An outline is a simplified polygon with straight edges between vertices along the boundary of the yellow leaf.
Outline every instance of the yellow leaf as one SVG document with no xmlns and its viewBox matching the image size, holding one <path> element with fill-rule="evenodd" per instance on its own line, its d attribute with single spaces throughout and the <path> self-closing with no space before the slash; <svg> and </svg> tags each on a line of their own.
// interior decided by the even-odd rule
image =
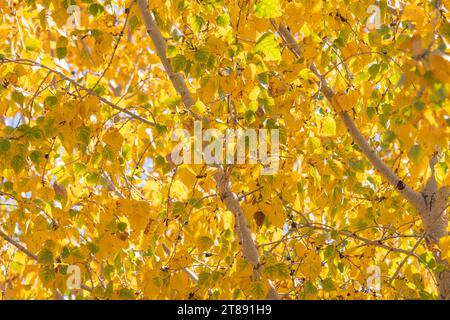
<svg viewBox="0 0 450 320">
<path fill-rule="evenodd" d="M 420 27 L 423 25 L 425 17 L 424 14 L 424 9 L 415 5 L 407 5 L 404 10 L 403 12 L 402 19 L 405 20 L 409 20 L 416 23 L 417 26 Z"/>
<path fill-rule="evenodd" d="M 117 152 L 119 151 L 122 145 L 123 141 L 123 137 L 122 135 L 117 128 L 110 128 L 103 136 L 102 140 L 109 145 Z"/>
<path fill-rule="evenodd" d="M 178 167 L 177 174 L 180 178 L 184 185 L 189 186 L 193 186 L 196 180 L 196 177 L 195 173 L 191 170 L 190 170 L 188 166 L 184 165 Z"/>
<path fill-rule="evenodd" d="M 206 106 L 201 101 L 197 101 L 192 107 L 192 111 L 198 115 L 203 115 L 206 109 Z"/>
<path fill-rule="evenodd" d="M 429 59 L 430 64 L 430 68 L 433 73 L 434 76 L 444 83 L 449 83 L 450 81 L 450 56 L 446 55 L 432 54 Z"/>
<path fill-rule="evenodd" d="M 439 244 L 441 250 L 441 254 L 443 258 L 447 259 L 447 260 L 450 264 L 450 236 L 445 236 L 440 239 Z"/>
<path fill-rule="evenodd" d="M 326 116 L 328 117 L 323 118 L 321 122 L 322 125 L 321 128 L 320 134 L 325 137 L 332 137 L 336 135 L 336 125 L 335 120 L 330 116 Z"/>
<path fill-rule="evenodd" d="M 188 189 L 186 185 L 179 181 L 174 181 L 172 185 L 171 192 L 172 196 L 177 197 L 183 200 L 186 200 L 188 195 L 189 190 Z"/>
</svg>

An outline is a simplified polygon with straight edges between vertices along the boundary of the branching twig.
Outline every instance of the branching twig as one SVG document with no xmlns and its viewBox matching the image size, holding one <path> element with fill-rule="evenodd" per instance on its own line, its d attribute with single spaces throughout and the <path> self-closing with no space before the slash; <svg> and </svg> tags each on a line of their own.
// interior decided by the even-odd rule
<svg viewBox="0 0 450 320">
<path fill-rule="evenodd" d="M 225 173 L 223 168 L 218 168 L 216 175 L 216 182 L 219 193 L 228 210 L 234 214 L 235 218 L 236 229 L 238 233 L 243 255 L 254 267 L 258 277 L 261 270 L 258 251 L 256 246 L 253 240 L 250 228 L 238 200 L 237 196 L 230 190 L 228 177 Z M 184 105 L 197 120 L 200 117 L 189 110 L 194 103 L 194 100 L 187 87 L 185 80 L 182 75 L 178 73 L 174 73 L 171 65 L 166 55 L 166 43 L 159 29 L 148 8 L 148 0 L 136 0 L 147 30 L 147 32 L 151 38 L 157 53 L 175 89 L 180 95 Z M 278 299 L 280 298 L 269 280 L 270 290 L 268 298 L 273 299 Z"/>
<path fill-rule="evenodd" d="M 356 126 L 346 111 L 341 111 L 338 113 L 347 128 L 349 133 L 372 164 L 389 183 L 406 199 L 415 207 L 420 208 L 423 204 L 422 198 L 419 193 L 413 190 L 400 179 L 383 161 L 373 148 L 369 144 L 358 128 Z M 326 79 L 312 63 L 309 67 L 312 73 L 316 75 L 319 79 L 319 86 L 320 90 L 330 104 L 334 107 L 333 98 L 335 94 L 328 84 Z M 301 54 L 301 49 L 293 36 L 284 24 L 280 24 L 278 28 L 277 28 L 285 43 L 291 50 L 298 59 Z M 272 24 L 276 27 L 275 21 L 272 20 Z"/>
<path fill-rule="evenodd" d="M 9 63 L 16 63 L 43 68 L 59 76 L 65 80 L 71 82 L 75 86 L 85 91 L 90 95 L 97 97 L 100 101 L 108 105 L 114 109 L 124 113 L 134 119 L 141 121 L 141 122 L 154 127 L 156 123 L 150 121 L 130 111 L 115 104 L 110 101 L 99 95 L 94 91 L 81 84 L 60 72 L 47 66 L 29 59 L 0 59 L 0 64 Z"/>
<path fill-rule="evenodd" d="M 1 237 L 11 244 L 24 253 L 30 258 L 36 261 L 38 261 L 38 256 L 31 252 L 24 246 L 20 243 L 9 236 L 1 230 L 0 231 L 0 237 Z M 92 292 L 92 288 L 83 284 L 81 284 L 81 288 L 87 291 Z"/>
<path fill-rule="evenodd" d="M 201 118 L 195 114 L 189 109 L 194 105 L 195 102 L 190 92 L 182 75 L 174 72 L 171 64 L 166 54 L 166 42 L 161 33 L 153 17 L 148 8 L 148 0 L 137 0 L 138 6 L 144 21 L 145 27 L 147 28 L 147 32 L 151 39 L 155 47 L 156 52 L 162 63 L 167 74 L 175 89 L 180 95 L 183 103 L 188 111 L 192 113 L 197 120 Z"/>
<path fill-rule="evenodd" d="M 423 235 L 416 243 L 412 249 L 409 254 L 406 255 L 406 256 L 399 265 L 393 275 L 390 279 L 389 282 L 389 286 L 393 285 L 392 284 L 392 283 L 398 275 L 401 269 L 411 255 L 413 255 L 415 251 L 422 241 L 424 239 L 425 235 Z"/>
</svg>

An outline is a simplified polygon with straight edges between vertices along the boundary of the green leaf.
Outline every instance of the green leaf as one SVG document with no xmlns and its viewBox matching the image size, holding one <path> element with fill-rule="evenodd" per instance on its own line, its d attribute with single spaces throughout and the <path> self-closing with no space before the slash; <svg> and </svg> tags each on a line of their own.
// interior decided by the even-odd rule
<svg viewBox="0 0 450 320">
<path fill-rule="evenodd" d="M 31 152 L 30 157 L 31 161 L 35 164 L 38 164 L 43 161 L 44 157 L 43 153 L 37 150 L 35 150 Z"/>
<path fill-rule="evenodd" d="M 343 170 L 344 170 L 343 166 L 341 162 L 335 159 L 331 159 L 328 163 L 331 169 L 337 176 L 337 178 L 341 179 L 343 174 Z"/>
<path fill-rule="evenodd" d="M 102 151 L 102 155 L 104 159 L 112 161 L 115 157 L 115 152 L 114 150 L 110 145 L 106 144 Z"/>
<path fill-rule="evenodd" d="M 285 279 L 289 278 L 289 269 L 287 265 L 283 263 L 275 263 L 277 264 L 268 265 L 264 267 L 263 273 L 267 275 L 269 278 L 274 279 Z"/>
<path fill-rule="evenodd" d="M 99 251 L 99 247 L 93 243 L 91 242 L 89 242 L 87 246 L 89 251 L 94 254 L 98 252 Z"/>
<path fill-rule="evenodd" d="M 40 270 L 39 273 L 39 278 L 44 284 L 56 278 L 55 277 L 56 275 L 54 269 L 49 267 L 47 267 L 45 268 Z"/>
<path fill-rule="evenodd" d="M 167 126 L 163 124 L 158 124 L 157 122 L 156 127 L 156 129 L 159 134 L 163 133 L 168 132 L 167 127 Z"/>
<path fill-rule="evenodd" d="M 176 217 L 180 215 L 183 212 L 184 208 L 184 203 L 180 201 L 175 201 L 173 205 L 172 214 Z"/>
<path fill-rule="evenodd" d="M 44 137 L 44 133 L 43 132 L 38 126 L 31 127 L 28 133 L 28 136 L 31 138 L 38 140 L 42 139 Z"/>
<path fill-rule="evenodd" d="M 233 291 L 232 295 L 232 299 L 235 300 L 243 299 L 242 298 L 242 290 L 237 288 L 236 287 Z"/>
<path fill-rule="evenodd" d="M 132 300 L 136 298 L 134 291 L 130 289 L 126 288 L 122 288 L 119 292 L 119 295 L 120 299 L 127 300 Z"/>
<path fill-rule="evenodd" d="M 90 128 L 85 126 L 83 126 L 79 128 L 78 136 L 78 140 L 84 145 L 86 146 L 89 144 L 90 138 Z"/>
<path fill-rule="evenodd" d="M 448 39 L 450 39 L 450 23 L 448 22 L 444 22 L 442 25 L 441 29 L 441 33 Z"/>
<path fill-rule="evenodd" d="M 279 60 L 281 59 L 281 55 L 279 45 L 273 33 L 268 32 L 268 33 L 263 34 L 257 41 L 254 47 L 253 48 L 253 52 L 256 53 L 262 53 L 264 56 L 266 61 L 274 61 Z"/>
<path fill-rule="evenodd" d="M 373 77 L 375 77 L 378 73 L 380 70 L 380 65 L 378 64 L 372 64 L 369 68 L 369 74 Z"/>
<path fill-rule="evenodd" d="M 304 290 L 305 294 L 309 294 L 313 295 L 317 293 L 318 291 L 317 289 L 311 281 L 306 281 L 304 286 Z"/>
<path fill-rule="evenodd" d="M 413 161 L 414 164 L 418 164 L 423 154 L 423 151 L 421 146 L 417 144 L 414 144 L 410 149 L 408 153 L 408 156 L 411 161 Z"/>
<path fill-rule="evenodd" d="M 131 159 L 131 149 L 130 145 L 126 144 L 122 146 L 122 150 L 121 151 L 123 159 L 127 161 Z M 159 133 L 159 131 L 158 126 L 157 124 L 157 129 Z"/>
<path fill-rule="evenodd" d="M 35 38 L 28 38 L 25 42 L 25 46 L 27 50 L 31 51 L 35 51 L 37 49 L 42 46 L 42 42 L 39 40 Z"/>
<path fill-rule="evenodd" d="M 68 46 L 69 42 L 68 43 L 68 38 L 63 36 L 60 36 L 57 41 L 56 44 L 56 48 L 64 48 Z"/>
<path fill-rule="evenodd" d="M 194 33 L 198 33 L 201 29 L 204 24 L 204 19 L 200 16 L 197 15 L 189 19 L 189 22 Z"/>
<path fill-rule="evenodd" d="M 303 79 L 305 80 L 309 80 L 310 76 L 313 73 L 308 69 L 310 68 L 305 68 L 303 69 L 299 72 L 299 76 Z"/>
<path fill-rule="evenodd" d="M 15 155 L 11 160 L 11 165 L 14 170 L 16 174 L 19 174 L 25 167 L 27 163 L 25 158 L 19 155 Z"/>
<path fill-rule="evenodd" d="M 57 97 L 53 95 L 46 97 L 44 101 L 44 105 L 50 107 L 56 105 L 58 101 Z"/>
<path fill-rule="evenodd" d="M 97 17 L 104 11 L 104 7 L 102 5 L 95 3 L 94 3 L 90 5 L 88 11 L 89 9 L 89 13 L 95 17 Z"/>
<path fill-rule="evenodd" d="M 5 154 L 10 148 L 10 141 L 6 139 L 0 139 L 0 155 Z"/>
<path fill-rule="evenodd" d="M 223 13 L 216 18 L 216 22 L 219 26 L 223 27 L 227 27 L 229 25 L 230 17 L 228 14 L 229 13 Z"/>
<path fill-rule="evenodd" d="M 420 256 L 420 262 L 424 264 L 428 267 L 432 269 L 436 266 L 436 261 L 431 252 L 426 252 L 421 255 Z"/>
<path fill-rule="evenodd" d="M 122 221 L 118 223 L 117 222 L 117 227 L 119 231 L 124 232 L 127 228 L 127 223 L 126 223 Z"/>
<path fill-rule="evenodd" d="M 56 51 L 58 59 L 62 59 L 66 57 L 67 55 L 68 50 L 67 49 L 68 44 L 68 40 L 66 37 L 62 36 L 60 37 L 59 37 L 56 43 Z"/>
<path fill-rule="evenodd" d="M 210 238 L 206 236 L 201 236 L 198 240 L 199 244 L 204 248 L 206 249 L 210 248 L 214 245 L 214 241 Z"/>
<path fill-rule="evenodd" d="M 11 270 L 15 270 L 14 271 L 19 273 L 23 272 L 25 268 L 24 264 L 21 263 L 17 261 L 12 261 L 10 266 Z"/>
<path fill-rule="evenodd" d="M 133 32 L 139 24 L 139 20 L 137 16 L 135 16 L 135 15 L 131 17 L 129 21 L 129 24 L 128 24 L 131 31 Z"/>
<path fill-rule="evenodd" d="M 395 133 L 393 131 L 389 130 L 385 132 L 384 132 L 381 137 L 384 143 L 391 143 L 395 138 Z"/>
<path fill-rule="evenodd" d="M 247 110 L 245 113 L 245 120 L 247 125 L 248 123 L 248 125 L 254 122 L 255 120 L 256 122 L 256 117 L 254 112 L 251 110 Z"/>
<path fill-rule="evenodd" d="M 435 300 L 435 296 L 434 298 L 433 295 L 423 290 L 420 290 L 419 293 L 421 299 L 424 300 Z"/>
<path fill-rule="evenodd" d="M 4 182 L 2 185 L 0 185 L 4 192 L 5 191 L 12 191 L 13 189 L 13 183 L 9 181 Z"/>
<path fill-rule="evenodd" d="M 251 292 L 253 296 L 253 299 L 263 299 L 265 296 L 264 288 L 263 284 L 259 281 L 253 284 L 251 288 Z"/>
<path fill-rule="evenodd" d="M 354 78 L 354 81 L 357 83 L 361 83 L 366 81 L 369 80 L 370 76 L 370 74 L 366 72 L 362 71 L 363 72 L 359 72 Z"/>
<path fill-rule="evenodd" d="M 31 131 L 31 127 L 25 124 L 21 124 L 16 130 L 22 133 L 23 133 L 24 137 L 29 138 L 31 138 L 33 135 Z"/>
<path fill-rule="evenodd" d="M 87 168 L 85 164 L 81 163 L 75 163 L 73 168 L 75 175 L 83 174 L 86 170 Z"/>
<path fill-rule="evenodd" d="M 371 120 L 376 113 L 376 109 L 373 107 L 367 107 L 367 115 L 370 120 Z"/>
<path fill-rule="evenodd" d="M 331 278 L 328 278 L 321 280 L 321 285 L 324 291 L 331 291 L 335 290 L 335 287 Z"/>
<path fill-rule="evenodd" d="M 184 71 L 187 65 L 187 61 L 183 55 L 179 54 L 176 55 L 176 56 L 171 59 L 171 62 L 175 72 Z"/>
<path fill-rule="evenodd" d="M 328 259 L 328 258 L 332 257 L 335 250 L 335 249 L 334 245 L 329 245 L 325 248 L 324 253 L 324 258 Z"/>
<path fill-rule="evenodd" d="M 96 173 L 88 173 L 86 177 L 86 181 L 89 185 L 93 185 L 98 183 L 100 179 L 100 176 Z"/>
<path fill-rule="evenodd" d="M 56 133 L 55 122 L 55 118 L 51 117 L 46 117 L 43 121 L 43 127 L 45 134 L 46 137 L 48 138 L 54 136 Z"/>
<path fill-rule="evenodd" d="M 166 54 L 168 58 L 172 58 L 176 56 L 177 52 L 177 50 L 176 46 L 172 45 L 168 45 L 166 50 Z"/>
<path fill-rule="evenodd" d="M 424 102 L 420 100 L 416 100 L 413 104 L 413 105 L 417 111 L 421 111 L 425 108 L 425 104 Z"/>
<path fill-rule="evenodd" d="M 50 265 L 54 263 L 53 254 L 49 249 L 44 249 L 38 253 L 38 263 L 41 264 L 46 265 Z"/>
<path fill-rule="evenodd" d="M 356 171 L 363 172 L 364 172 L 364 162 L 361 160 L 355 160 L 350 159 L 348 162 L 349 167 Z"/>
<path fill-rule="evenodd" d="M 208 284 L 209 283 L 210 273 L 206 272 L 202 272 L 199 274 L 198 285 L 201 287 L 206 287 Z"/>
<path fill-rule="evenodd" d="M 259 18 L 273 18 L 281 16 L 282 14 L 281 8 L 279 0 L 259 0 L 256 5 L 255 10 L 255 16 Z"/>
<path fill-rule="evenodd" d="M 66 47 L 62 47 L 60 48 L 56 48 L 56 54 L 58 59 L 64 59 L 67 55 L 68 50 L 67 49 Z"/>
<path fill-rule="evenodd" d="M 328 116 L 326 117 L 325 117 L 322 123 L 322 128 L 321 132 L 323 136 L 330 137 L 335 136 L 336 134 L 336 125 L 335 121 L 332 117 Z"/>
<path fill-rule="evenodd" d="M 20 105 L 22 106 L 25 98 L 23 94 L 20 92 L 16 90 L 12 92 L 11 95 L 12 100 L 16 102 Z"/>
<path fill-rule="evenodd" d="M 203 63 L 207 62 L 209 57 L 208 53 L 204 50 L 202 49 L 200 49 L 196 51 L 194 55 L 195 60 L 201 63 Z"/>
</svg>

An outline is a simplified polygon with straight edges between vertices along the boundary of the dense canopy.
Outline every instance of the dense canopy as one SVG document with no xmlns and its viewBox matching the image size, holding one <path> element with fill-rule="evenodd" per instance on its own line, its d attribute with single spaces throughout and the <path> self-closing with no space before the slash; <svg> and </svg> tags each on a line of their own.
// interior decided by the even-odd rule
<svg viewBox="0 0 450 320">
<path fill-rule="evenodd" d="M 450 241 L 446 211 L 450 180 L 450 49 L 449 0 L 374 1 L 324 0 L 149 0 L 0 0 L 0 295 L 2 299 L 264 299 L 450 299 Z M 177 129 L 190 131 L 187 144 L 195 143 L 194 128 L 199 122 L 203 129 L 279 130 L 278 169 L 265 175 L 265 163 L 175 163 L 170 155 L 180 141 L 174 138 Z"/>
</svg>

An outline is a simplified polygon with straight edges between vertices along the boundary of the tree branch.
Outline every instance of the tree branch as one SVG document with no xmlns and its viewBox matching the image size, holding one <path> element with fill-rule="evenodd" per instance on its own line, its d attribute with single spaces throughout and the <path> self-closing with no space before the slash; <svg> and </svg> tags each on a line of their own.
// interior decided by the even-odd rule
<svg viewBox="0 0 450 320">
<path fill-rule="evenodd" d="M 401 269 L 406 262 L 410 256 L 414 254 L 414 252 L 420 244 L 423 239 L 425 238 L 425 233 L 416 243 L 412 249 L 409 254 L 406 255 L 406 256 L 401 262 L 398 266 L 396 270 L 392 276 L 389 281 L 389 286 L 391 286 L 393 282 L 397 277 L 400 272 Z"/>
<path fill-rule="evenodd" d="M 162 63 L 167 74 L 175 89 L 180 95 L 184 105 L 191 114 L 193 114 L 196 119 L 201 119 L 198 115 L 194 114 L 190 109 L 194 104 L 195 102 L 189 90 L 183 77 L 180 73 L 175 73 L 169 60 L 166 55 L 166 43 L 153 17 L 148 8 L 148 0 L 137 0 L 137 3 L 145 24 L 148 33 L 155 47 L 156 52 Z"/>
<path fill-rule="evenodd" d="M 11 244 L 24 253 L 29 257 L 34 260 L 37 261 L 38 259 L 37 255 L 34 254 L 27 249 L 21 244 L 9 236 L 1 230 L 0 231 L 0 237 L 1 237 Z"/>
<path fill-rule="evenodd" d="M 237 196 L 231 192 L 228 179 L 222 167 L 217 169 L 216 176 L 216 182 L 219 193 L 228 210 L 234 214 L 235 218 L 235 224 L 241 245 L 243 257 L 252 264 L 259 279 L 261 269 L 257 247 L 253 241 L 248 222 L 239 203 Z M 190 111 L 190 107 L 194 104 L 194 100 L 186 85 L 185 80 L 182 75 L 178 73 L 174 73 L 171 65 L 166 55 L 166 43 L 159 29 L 148 8 L 148 0 L 136 0 L 149 35 L 155 47 L 157 53 L 175 89 L 180 95 L 185 106 L 197 120 L 201 117 Z M 270 291 L 268 297 L 270 299 L 279 299 L 279 297 L 270 281 L 269 280 Z"/>
<path fill-rule="evenodd" d="M 107 184 L 108 190 L 114 191 L 115 194 L 120 198 L 125 199 L 126 197 L 117 187 L 110 178 L 105 175 L 105 179 Z M 194 284 L 198 284 L 198 276 L 190 269 L 184 266 L 183 270 L 188 276 Z M 170 253 L 170 249 L 164 244 L 166 243 L 162 243 L 162 246 L 164 251 L 168 256 Z"/>
<path fill-rule="evenodd" d="M 38 256 L 31 252 L 21 244 L 9 236 L 1 230 L 0 231 L 0 237 L 1 237 L 11 244 L 24 253 L 30 258 L 35 261 L 38 261 Z M 89 292 L 92 292 L 92 288 L 86 285 L 82 284 L 81 283 L 81 288 Z"/>
<path fill-rule="evenodd" d="M 257 247 L 253 239 L 251 230 L 249 224 L 239 203 L 239 198 L 231 191 L 229 179 L 228 175 L 222 169 L 218 169 L 215 175 L 215 178 L 221 199 L 225 204 L 228 210 L 234 214 L 235 218 L 235 228 L 239 238 L 239 242 L 244 258 L 251 263 L 253 267 L 255 280 L 259 279 L 262 271 L 262 267 Z M 268 299 L 279 300 L 280 298 L 272 283 L 269 280 L 269 288 Z"/>
<path fill-rule="evenodd" d="M 183 270 L 186 274 L 191 280 L 193 283 L 198 284 L 198 278 L 197 274 L 196 274 L 190 269 L 186 267 L 184 267 Z M 163 249 L 167 256 L 170 256 L 171 251 L 170 250 L 165 244 L 166 243 L 162 243 L 162 245 Z"/>
<path fill-rule="evenodd" d="M 383 161 L 376 152 L 369 144 L 346 112 L 341 112 L 339 115 L 341 119 L 347 127 L 349 133 L 372 164 L 389 183 L 406 199 L 417 208 L 420 208 L 423 204 L 423 200 L 420 194 L 413 190 L 400 179 Z"/>
<path fill-rule="evenodd" d="M 148 125 L 154 126 L 157 124 L 150 121 L 130 111 L 115 104 L 99 95 L 94 91 L 88 88 L 60 72 L 40 63 L 34 61 L 29 59 L 0 59 L 0 64 L 9 63 L 16 63 L 43 68 L 59 76 L 65 80 L 68 81 L 78 88 L 79 88 L 85 91 L 90 95 L 97 97 L 100 101 L 110 106 L 114 109 L 126 114 L 132 118 L 140 121 Z"/>
<path fill-rule="evenodd" d="M 423 200 L 420 194 L 413 190 L 400 179 L 383 161 L 374 149 L 369 144 L 358 128 L 356 126 L 347 112 L 344 111 L 337 113 L 347 128 L 349 133 L 375 168 L 402 196 L 418 209 L 423 206 Z M 293 53 L 298 59 L 301 55 L 301 49 L 300 47 L 291 33 L 284 24 L 280 24 L 277 29 L 276 21 L 272 20 L 272 24 L 279 32 L 285 44 Z M 318 77 L 320 90 L 333 108 L 334 106 L 332 100 L 335 94 L 324 77 L 320 73 L 313 63 L 308 68 Z"/>
</svg>

